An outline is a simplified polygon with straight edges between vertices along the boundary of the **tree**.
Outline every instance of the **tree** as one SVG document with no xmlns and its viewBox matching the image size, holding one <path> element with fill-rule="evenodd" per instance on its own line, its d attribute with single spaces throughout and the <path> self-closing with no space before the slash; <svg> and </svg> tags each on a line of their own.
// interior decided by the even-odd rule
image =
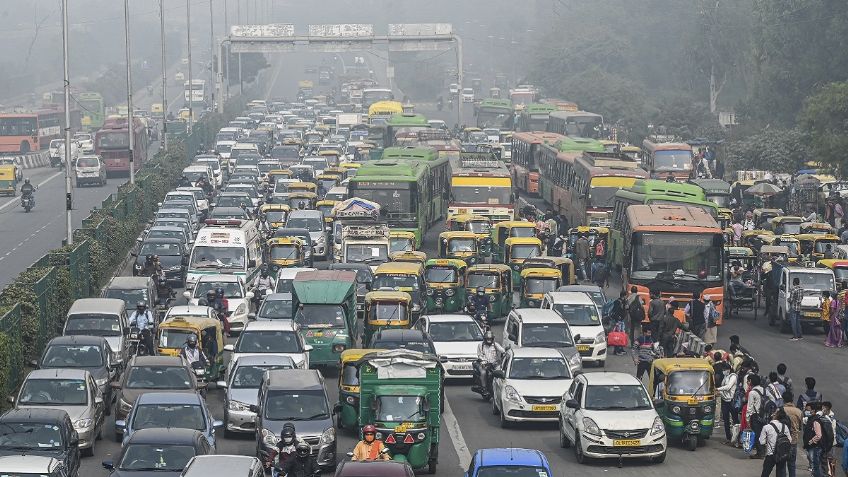
<svg viewBox="0 0 848 477">
<path fill-rule="evenodd" d="M 757 133 L 739 140 L 729 143 L 727 149 L 728 169 L 745 170 L 768 170 L 785 173 L 793 173 L 799 170 L 803 164 L 810 159 L 809 150 L 804 142 L 802 132 L 797 129 L 785 129 L 767 128 Z"/>
<path fill-rule="evenodd" d="M 848 82 L 840 82 L 826 85 L 816 93 L 806 99 L 803 109 L 799 117 L 799 126 L 805 134 L 805 138 L 816 160 L 840 170 L 842 174 L 848 173 L 848 165 L 846 165 L 846 153 L 848 149 Z"/>
</svg>

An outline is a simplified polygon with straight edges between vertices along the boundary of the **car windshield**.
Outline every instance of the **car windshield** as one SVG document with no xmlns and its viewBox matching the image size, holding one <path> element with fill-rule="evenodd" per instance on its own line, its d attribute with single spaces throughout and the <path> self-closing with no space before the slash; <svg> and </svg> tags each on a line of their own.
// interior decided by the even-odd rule
<svg viewBox="0 0 848 477">
<path fill-rule="evenodd" d="M 488 206 L 512 204 L 512 191 L 510 187 L 494 186 L 455 186 L 451 188 L 452 201 L 461 204 L 485 204 Z M 487 141 L 487 137 L 483 134 L 479 140 L 483 142 Z"/>
<path fill-rule="evenodd" d="M 99 347 L 92 345 L 51 345 L 46 350 L 42 364 L 43 367 L 57 368 L 84 368 L 88 367 L 93 368 L 103 366 L 103 361 L 101 351 Z"/>
<path fill-rule="evenodd" d="M 178 230 L 150 230 L 146 238 L 172 238 L 184 241 L 185 239 L 184 233 Z"/>
<path fill-rule="evenodd" d="M 499 286 L 498 274 L 469 273 L 468 278 L 467 288 L 474 289 L 479 287 L 483 287 L 488 289 L 500 287 Z"/>
<path fill-rule="evenodd" d="M 375 262 L 380 263 L 388 261 L 388 247 L 384 244 L 357 244 L 355 243 L 346 245 L 346 251 L 345 258 L 348 263 L 366 263 Z"/>
<path fill-rule="evenodd" d="M 585 398 L 585 409 L 590 410 L 644 410 L 651 409 L 652 405 L 648 395 L 645 390 L 641 385 L 591 385 L 587 387 Z"/>
<path fill-rule="evenodd" d="M 482 233 L 488 234 L 491 229 L 491 225 L 489 222 L 479 221 L 469 221 L 467 224 L 467 230 L 468 230 L 476 234 L 484 234 Z"/>
<path fill-rule="evenodd" d="M 277 224 L 285 222 L 287 216 L 287 212 L 283 211 L 269 211 L 265 213 L 267 222 Z"/>
<path fill-rule="evenodd" d="M 274 365 L 246 365 L 244 366 L 238 366 L 233 372 L 233 376 L 231 384 L 231 388 L 246 389 L 258 389 L 262 382 L 264 372 L 268 370 L 285 369 L 292 369 L 292 366 Z"/>
<path fill-rule="evenodd" d="M 295 314 L 295 320 L 301 327 L 308 328 L 344 328 L 346 323 L 346 318 L 345 309 L 339 305 L 317 304 L 303 304 Z"/>
<path fill-rule="evenodd" d="M 514 465 L 495 465 L 493 466 L 485 466 L 478 469 L 476 476 L 479 477 L 548 477 L 549 473 L 547 469 L 541 467 L 537 467 Z"/>
<path fill-rule="evenodd" d="M 265 299 L 256 316 L 266 319 L 291 319 L 293 316 L 293 307 L 292 300 L 274 299 L 276 300 Z"/>
<path fill-rule="evenodd" d="M 483 339 L 483 334 L 480 328 L 476 323 L 463 321 L 461 322 L 431 322 L 428 331 L 433 342 L 459 342 L 468 341 L 481 342 Z"/>
<path fill-rule="evenodd" d="M 139 302 L 148 302 L 149 297 L 147 288 L 133 289 L 118 289 L 110 288 L 105 291 L 105 297 L 123 300 L 128 307 L 134 307 Z"/>
<path fill-rule="evenodd" d="M 66 322 L 64 335 L 84 335 L 107 336 L 121 336 L 123 332 L 118 315 L 98 314 L 74 314 L 69 316 Z"/>
<path fill-rule="evenodd" d="M 249 196 L 238 194 L 229 194 L 225 195 L 221 194 L 217 199 L 215 206 L 219 208 L 226 207 L 240 207 L 242 204 L 247 205 L 252 203 Z"/>
<path fill-rule="evenodd" d="M 540 249 L 538 245 L 534 244 L 523 244 L 521 245 L 514 245 L 511 247 L 510 258 L 513 259 L 523 259 L 532 258 L 540 256 Z"/>
<path fill-rule="evenodd" d="M 140 404 L 135 406 L 135 411 L 131 423 L 129 423 L 130 428 L 136 430 L 152 428 L 173 428 L 192 429 L 202 431 L 206 431 L 206 423 L 201 406 L 194 404 Z"/>
<path fill-rule="evenodd" d="M 553 304 L 553 310 L 559 314 L 570 326 L 596 326 L 601 324 L 600 317 L 594 305 L 578 305 L 561 303 Z"/>
<path fill-rule="evenodd" d="M 88 402 L 88 389 L 84 380 L 74 379 L 27 379 L 23 384 L 18 402 L 23 405 L 52 406 L 85 406 Z"/>
<path fill-rule="evenodd" d="M 424 405 L 424 399 L 418 396 L 384 395 L 377 398 L 377 407 L 375 420 L 379 422 L 400 422 L 409 421 L 416 422 L 425 420 L 426 416 L 426 409 Z"/>
<path fill-rule="evenodd" d="M 177 256 L 182 255 L 182 250 L 178 243 L 158 243 L 144 242 L 139 252 L 140 256 L 154 255 L 169 256 Z"/>
<path fill-rule="evenodd" d="M 695 395 L 702 396 L 711 395 L 713 391 L 710 384 L 712 380 L 711 373 L 704 370 L 685 370 L 672 372 L 668 375 L 666 388 L 669 395 L 685 395 L 683 396 Z"/>
<path fill-rule="evenodd" d="M 190 459 L 196 455 L 194 446 L 170 444 L 166 445 L 143 444 L 129 444 L 125 449 L 117 469 L 132 471 L 162 471 L 181 472 L 185 467 Z"/>
<path fill-rule="evenodd" d="M 269 391 L 264 406 L 265 418 L 270 420 L 289 421 L 305 421 L 330 418 L 326 397 L 323 391 Z"/>
<path fill-rule="evenodd" d="M 82 157 L 77 160 L 77 167 L 98 167 L 100 163 L 97 158 L 87 157 Z"/>
<path fill-rule="evenodd" d="M 323 220 L 319 217 L 289 217 L 285 227 L 290 228 L 301 228 L 309 230 L 311 232 L 319 232 L 323 230 Z"/>
<path fill-rule="evenodd" d="M 530 294 L 543 294 L 549 292 L 555 291 L 558 285 L 558 280 L 555 278 L 528 278 L 525 282 L 525 293 Z"/>
<path fill-rule="evenodd" d="M 407 238 L 390 238 L 390 252 L 405 251 L 410 251 L 414 250 L 413 243 Z"/>
<path fill-rule="evenodd" d="M 61 449 L 63 444 L 62 433 L 59 427 L 53 424 L 25 422 L 3 422 L 0 426 L 0 449 L 26 450 L 33 449 L 38 449 L 42 450 L 51 449 Z"/>
<path fill-rule="evenodd" d="M 197 283 L 194 294 L 195 298 L 205 297 L 209 290 L 223 289 L 224 296 L 227 298 L 243 298 L 242 289 L 239 282 L 227 281 L 199 280 Z"/>
<path fill-rule="evenodd" d="M 195 246 L 192 255 L 190 266 L 193 269 L 238 269 L 240 270 L 245 268 L 245 249 L 240 247 Z"/>
<path fill-rule="evenodd" d="M 270 330 L 256 331 L 248 330 L 241 333 L 235 346 L 236 353 L 301 353 L 302 349 L 296 332 L 283 330 Z"/>
<path fill-rule="evenodd" d="M 572 346 L 573 342 L 572 337 L 567 325 L 565 323 L 559 324 L 552 323 L 550 324 L 536 324 L 526 323 L 522 329 L 522 346 L 555 347 Z"/>
<path fill-rule="evenodd" d="M 131 389 L 151 389 L 172 390 L 193 389 L 193 384 L 186 368 L 181 366 L 135 366 L 130 368 L 125 387 Z"/>
<path fill-rule="evenodd" d="M 832 275 L 827 273 L 790 273 L 790 284 L 796 277 L 799 281 L 802 288 L 806 290 L 817 290 L 815 291 L 831 290 L 831 291 L 835 289 L 834 280 Z"/>
<path fill-rule="evenodd" d="M 302 248 L 294 244 L 275 244 L 270 249 L 270 258 L 273 260 L 295 260 L 299 258 Z"/>
<path fill-rule="evenodd" d="M 425 272 L 425 280 L 429 283 L 456 283 L 458 279 L 456 268 L 433 266 L 427 268 Z"/>
<path fill-rule="evenodd" d="M 394 290 L 402 290 L 411 289 L 414 291 L 419 291 L 419 284 L 416 276 L 408 275 L 399 275 L 377 274 L 374 279 L 372 288 L 375 290 L 386 288 Z"/>
<path fill-rule="evenodd" d="M 567 362 L 562 358 L 525 358 L 521 357 L 513 359 L 510 365 L 509 378 L 514 379 L 546 380 L 561 379 L 568 379 L 572 378 Z"/>
</svg>

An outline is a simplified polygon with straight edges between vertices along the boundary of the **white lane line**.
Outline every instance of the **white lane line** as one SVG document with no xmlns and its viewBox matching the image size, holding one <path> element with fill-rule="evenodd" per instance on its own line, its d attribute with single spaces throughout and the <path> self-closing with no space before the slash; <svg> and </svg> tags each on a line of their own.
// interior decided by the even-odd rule
<svg viewBox="0 0 848 477">
<path fill-rule="evenodd" d="M 37 185 L 40 186 L 46 184 L 56 177 L 60 176 L 60 175 L 64 176 L 64 171 L 59 171 L 50 176 L 46 179 Z M 4 204 L 0 206 L 0 211 L 12 205 L 19 203 L 20 199 L 18 198 L 12 198 Z"/>
<path fill-rule="evenodd" d="M 445 409 L 442 416 L 444 424 L 453 444 L 459 460 L 459 467 L 462 471 L 466 471 L 471 461 L 471 454 L 462 435 L 460 426 L 449 404 L 447 397 L 445 397 L 444 404 Z"/>
</svg>

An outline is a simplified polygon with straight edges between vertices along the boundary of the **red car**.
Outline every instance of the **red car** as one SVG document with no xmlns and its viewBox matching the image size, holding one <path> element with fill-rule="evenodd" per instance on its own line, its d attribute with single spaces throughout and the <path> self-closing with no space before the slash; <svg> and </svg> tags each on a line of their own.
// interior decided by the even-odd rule
<svg viewBox="0 0 848 477">
<path fill-rule="evenodd" d="M 366 462 L 348 461 L 343 461 L 337 467 L 335 477 L 359 477 L 363 476 L 378 477 L 414 477 L 414 473 L 411 467 L 405 462 L 391 461 L 370 461 Z"/>
</svg>

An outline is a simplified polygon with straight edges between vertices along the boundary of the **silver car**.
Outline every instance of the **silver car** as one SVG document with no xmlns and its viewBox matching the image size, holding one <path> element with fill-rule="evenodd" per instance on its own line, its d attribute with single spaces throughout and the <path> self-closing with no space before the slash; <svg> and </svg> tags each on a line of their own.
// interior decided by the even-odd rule
<svg viewBox="0 0 848 477">
<path fill-rule="evenodd" d="M 292 210 L 287 219 L 286 228 L 300 228 L 308 230 L 313 244 L 313 255 L 325 260 L 328 255 L 328 242 L 327 231 L 325 228 L 323 216 L 321 212 L 317 210 Z"/>
<path fill-rule="evenodd" d="M 258 391 L 261 385 L 264 372 L 270 369 L 295 369 L 295 363 L 289 356 L 269 355 L 254 355 L 252 356 L 244 356 L 236 359 L 224 381 L 217 381 L 217 387 L 226 389 L 224 411 L 225 437 L 235 432 L 254 433 L 256 413 L 250 410 L 250 407 L 258 405 Z"/>
<path fill-rule="evenodd" d="M 87 370 L 75 369 L 48 369 L 31 371 L 25 379 L 15 402 L 15 409 L 40 408 L 62 409 L 68 413 L 79 436 L 79 447 L 85 455 L 94 455 L 94 446 L 97 439 L 101 434 L 105 413 L 104 399 L 93 377 Z"/>
</svg>

